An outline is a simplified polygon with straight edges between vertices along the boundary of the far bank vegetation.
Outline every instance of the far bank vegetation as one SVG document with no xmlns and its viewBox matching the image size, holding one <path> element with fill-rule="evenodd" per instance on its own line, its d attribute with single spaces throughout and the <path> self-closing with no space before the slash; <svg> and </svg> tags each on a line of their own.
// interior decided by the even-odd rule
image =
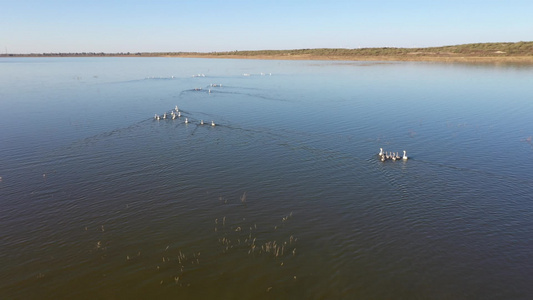
<svg viewBox="0 0 533 300">
<path fill-rule="evenodd" d="M 0 54 L 0 56 L 21 57 L 82 57 L 105 56 L 144 57 L 160 57 L 165 56 L 182 57 L 231 58 L 253 58 L 276 59 L 320 59 L 373 60 L 377 59 L 398 60 L 447 60 L 476 58 L 484 60 L 508 60 L 519 59 L 526 61 L 533 62 L 533 42 L 518 42 L 514 43 L 477 43 L 437 47 L 417 48 L 396 48 L 392 47 L 374 48 L 358 48 L 354 49 L 338 48 L 329 48 L 282 50 L 227 51 L 223 52 L 148 52 L 106 53 L 102 52 L 62 53 Z"/>
<path fill-rule="evenodd" d="M 421 55 L 432 56 L 455 56 L 459 55 L 466 56 L 533 56 L 533 42 L 519 42 L 517 43 L 483 43 L 436 47 L 420 48 L 395 48 L 391 47 L 377 48 L 361 48 L 355 49 L 333 48 L 304 49 L 290 50 L 272 50 L 250 51 L 214 52 L 205 54 L 214 55 L 260 56 L 283 56 L 298 55 L 321 56 L 389 56 Z"/>
</svg>

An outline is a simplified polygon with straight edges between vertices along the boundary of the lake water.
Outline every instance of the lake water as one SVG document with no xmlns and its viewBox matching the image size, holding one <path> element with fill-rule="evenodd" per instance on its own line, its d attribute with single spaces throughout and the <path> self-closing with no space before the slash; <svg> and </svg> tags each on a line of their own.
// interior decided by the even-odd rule
<svg viewBox="0 0 533 300">
<path fill-rule="evenodd" d="M 236 299 L 529 299 L 533 298 L 533 106 L 533 67 L 462 64 L 191 59 L 176 58 L 1 58 L 0 69 L 0 299 L 125 299 L 129 298 Z M 406 149 L 409 160 L 379 162 L 377 154 L 380 148 L 401 154 Z M 153 114 L 169 113 L 177 104 L 182 117 L 156 121 Z"/>
</svg>

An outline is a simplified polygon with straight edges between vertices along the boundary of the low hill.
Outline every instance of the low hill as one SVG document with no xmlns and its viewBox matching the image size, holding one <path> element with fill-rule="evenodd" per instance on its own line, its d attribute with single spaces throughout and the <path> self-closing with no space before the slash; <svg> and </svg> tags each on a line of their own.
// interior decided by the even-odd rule
<svg viewBox="0 0 533 300">
<path fill-rule="evenodd" d="M 348 49 L 331 48 L 309 49 L 285 50 L 238 51 L 205 53 L 208 55 L 233 55 L 246 56 L 269 55 L 281 56 L 294 55 L 333 56 L 403 56 L 407 55 L 426 56 L 483 56 L 481 57 L 494 56 L 498 57 L 505 56 L 533 56 L 533 42 L 520 42 L 516 43 L 484 43 L 468 44 L 449 46 L 421 48 L 392 48 L 388 47 L 382 48 L 370 48 Z"/>
<path fill-rule="evenodd" d="M 394 48 L 390 47 L 380 48 L 341 49 L 335 48 L 280 50 L 242 51 L 202 53 L 182 53 L 177 56 L 241 58 L 276 59 L 312 59 L 335 60 L 384 60 L 415 61 L 442 61 L 489 62 L 522 62 L 533 63 L 533 42 L 518 42 L 516 43 L 479 43 L 437 47 L 419 48 Z"/>
</svg>

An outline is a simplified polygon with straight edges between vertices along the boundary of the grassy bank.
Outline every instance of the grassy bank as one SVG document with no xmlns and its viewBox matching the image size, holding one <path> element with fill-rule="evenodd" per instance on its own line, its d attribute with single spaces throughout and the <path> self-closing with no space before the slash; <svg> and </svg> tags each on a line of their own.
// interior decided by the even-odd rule
<svg viewBox="0 0 533 300">
<path fill-rule="evenodd" d="M 520 42 L 516 43 L 485 43 L 423 48 L 372 48 L 350 49 L 332 49 L 328 48 L 316 49 L 278 50 L 246 51 L 217 52 L 205 53 L 167 53 L 167 56 L 215 58 L 266 59 L 311 60 L 332 60 L 395 61 L 436 61 L 459 62 L 505 62 L 520 63 L 522 62 L 533 63 L 533 42 Z"/>
<path fill-rule="evenodd" d="M 371 48 L 349 49 L 328 48 L 312 49 L 278 50 L 236 51 L 203 53 L 199 52 L 153 52 L 121 53 L 63 53 L 21 54 L 4 54 L 0 56 L 19 57 L 93 57 L 104 56 L 157 57 L 180 57 L 213 58 L 258 59 L 303 60 L 330 60 L 397 61 L 434 61 L 457 62 L 488 62 L 533 63 L 533 42 L 519 42 L 515 43 L 482 43 L 422 48 Z"/>
</svg>

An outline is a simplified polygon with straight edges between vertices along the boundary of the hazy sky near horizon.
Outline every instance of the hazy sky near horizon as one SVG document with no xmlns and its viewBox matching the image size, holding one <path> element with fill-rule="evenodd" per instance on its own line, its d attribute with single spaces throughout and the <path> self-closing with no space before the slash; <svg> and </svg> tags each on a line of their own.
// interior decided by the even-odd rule
<svg viewBox="0 0 533 300">
<path fill-rule="evenodd" d="M 357 1 L 305 1 L 251 0 L 247 1 L 217 0 L 194 1 L 132 0 L 127 1 L 73 0 L 0 0 L 0 52 L 18 53 L 69 52 L 161 52 L 193 51 L 200 52 L 244 50 L 320 48 L 398 47 L 423 47 L 485 42 L 513 42 L 533 40 L 533 0 L 495 0 Z"/>
</svg>

